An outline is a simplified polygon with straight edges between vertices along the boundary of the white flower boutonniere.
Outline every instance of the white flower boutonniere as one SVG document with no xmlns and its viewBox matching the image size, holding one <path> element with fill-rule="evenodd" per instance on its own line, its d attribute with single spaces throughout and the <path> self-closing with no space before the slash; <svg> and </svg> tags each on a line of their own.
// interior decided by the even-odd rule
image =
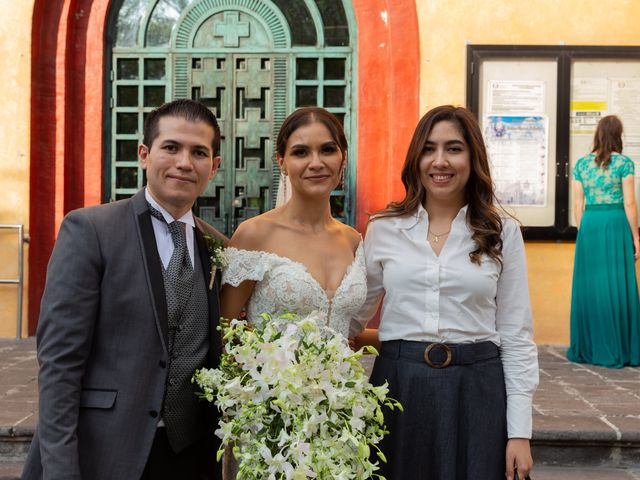
<svg viewBox="0 0 640 480">
<path fill-rule="evenodd" d="M 223 241 L 210 235 L 202 235 L 205 241 L 210 255 L 210 263 L 211 267 L 210 276 L 209 289 L 211 290 L 213 287 L 215 276 L 218 268 L 225 268 L 229 264 L 228 258 Z"/>
</svg>

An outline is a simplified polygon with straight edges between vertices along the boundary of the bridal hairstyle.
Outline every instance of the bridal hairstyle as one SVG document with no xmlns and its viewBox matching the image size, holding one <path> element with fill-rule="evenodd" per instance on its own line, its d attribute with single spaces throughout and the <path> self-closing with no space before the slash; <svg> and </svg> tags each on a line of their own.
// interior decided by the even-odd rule
<svg viewBox="0 0 640 480">
<path fill-rule="evenodd" d="M 621 153 L 623 149 L 622 135 L 623 131 L 623 126 L 621 121 L 616 115 L 610 115 L 602 118 L 598 123 L 594 137 L 592 153 L 596 153 L 595 162 L 598 167 L 607 168 L 611 161 L 611 152 Z"/>
<path fill-rule="evenodd" d="M 465 190 L 466 201 L 468 205 L 467 214 L 467 222 L 472 232 L 472 238 L 478 247 L 469 254 L 471 262 L 481 265 L 482 255 L 486 255 L 502 265 L 502 223 L 501 216 L 497 207 L 485 144 L 478 124 L 473 114 L 464 108 L 445 105 L 434 108 L 425 114 L 418 123 L 409 146 L 400 178 L 405 188 L 405 198 L 399 202 L 392 202 L 383 210 L 375 214 L 371 220 L 387 217 L 405 216 L 414 213 L 420 204 L 428 204 L 427 192 L 421 181 L 420 163 L 427 140 L 434 125 L 442 121 L 449 121 L 456 125 L 468 146 L 470 151 L 471 172 Z"/>
<path fill-rule="evenodd" d="M 337 117 L 323 108 L 317 107 L 302 107 L 291 113 L 284 121 L 279 132 L 276 143 L 276 152 L 282 159 L 284 156 L 287 142 L 291 135 L 299 128 L 316 122 L 321 123 L 328 129 L 332 138 L 341 152 L 343 157 L 343 165 L 346 160 L 348 145 L 343 127 Z"/>
</svg>

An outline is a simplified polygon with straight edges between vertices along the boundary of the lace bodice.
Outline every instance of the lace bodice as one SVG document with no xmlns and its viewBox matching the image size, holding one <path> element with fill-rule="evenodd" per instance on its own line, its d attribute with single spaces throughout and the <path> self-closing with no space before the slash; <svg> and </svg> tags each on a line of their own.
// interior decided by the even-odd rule
<svg viewBox="0 0 640 480">
<path fill-rule="evenodd" d="M 255 288 L 247 306 L 248 320 L 253 323 L 260 322 L 262 313 L 278 314 L 288 312 L 305 315 L 317 310 L 326 314 L 327 325 L 348 338 L 351 319 L 365 301 L 367 290 L 363 244 L 361 240 L 354 257 L 333 297 L 329 299 L 326 293 L 302 263 L 269 252 L 241 250 L 231 247 L 226 249 L 229 262 L 222 275 L 222 283 L 237 286 L 244 281 L 249 280 L 257 281 Z"/>
<path fill-rule="evenodd" d="M 603 204 L 616 204 L 623 203 L 622 178 L 634 174 L 634 163 L 630 158 L 624 155 L 615 153 L 611 153 L 611 161 L 606 169 L 597 166 L 595 162 L 595 154 L 593 153 L 579 159 L 574 168 L 573 173 L 574 179 L 582 183 L 585 195 L 586 205 Z"/>
</svg>

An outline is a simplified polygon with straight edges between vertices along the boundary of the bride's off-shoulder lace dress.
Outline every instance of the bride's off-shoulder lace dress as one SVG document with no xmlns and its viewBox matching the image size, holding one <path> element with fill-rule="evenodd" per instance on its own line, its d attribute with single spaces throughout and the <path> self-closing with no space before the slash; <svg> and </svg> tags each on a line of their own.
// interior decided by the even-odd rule
<svg viewBox="0 0 640 480">
<path fill-rule="evenodd" d="M 270 252 L 241 250 L 231 247 L 226 249 L 229 262 L 222 275 L 222 283 L 237 286 L 244 281 L 250 280 L 257 282 L 247 305 L 247 315 L 250 322 L 255 323 L 262 322 L 261 313 L 278 314 L 289 312 L 304 315 L 317 311 L 324 313 L 326 324 L 345 337 L 360 331 L 358 324 L 350 328 L 350 321 L 365 301 L 367 290 L 363 243 L 361 241 L 356 251 L 354 260 L 347 269 L 340 284 L 331 298 L 328 295 L 303 264 L 285 257 Z"/>
<path fill-rule="evenodd" d="M 324 323 L 346 338 L 360 331 L 358 324 L 350 328 L 350 321 L 365 301 L 367 289 L 363 242 L 361 241 L 356 251 L 354 259 L 348 268 L 333 296 L 329 297 L 303 264 L 285 257 L 270 252 L 241 250 L 231 247 L 226 249 L 229 262 L 222 275 L 222 284 L 228 284 L 235 287 L 248 280 L 257 282 L 247 305 L 247 317 L 250 322 L 256 324 L 263 321 L 261 314 L 266 313 L 274 315 L 290 312 L 303 316 L 314 311 L 323 312 Z M 238 465 L 228 448 L 223 464 L 223 480 L 232 480 L 237 477 Z"/>
</svg>

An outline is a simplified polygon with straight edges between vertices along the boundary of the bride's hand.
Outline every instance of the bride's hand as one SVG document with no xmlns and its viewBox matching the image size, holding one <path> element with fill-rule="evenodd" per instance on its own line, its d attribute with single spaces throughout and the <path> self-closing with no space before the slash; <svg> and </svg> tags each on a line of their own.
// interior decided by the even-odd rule
<svg viewBox="0 0 640 480">
<path fill-rule="evenodd" d="M 348 340 L 349 347 L 354 351 L 356 350 L 355 345 L 355 338 L 353 337 L 349 337 Z"/>
</svg>

